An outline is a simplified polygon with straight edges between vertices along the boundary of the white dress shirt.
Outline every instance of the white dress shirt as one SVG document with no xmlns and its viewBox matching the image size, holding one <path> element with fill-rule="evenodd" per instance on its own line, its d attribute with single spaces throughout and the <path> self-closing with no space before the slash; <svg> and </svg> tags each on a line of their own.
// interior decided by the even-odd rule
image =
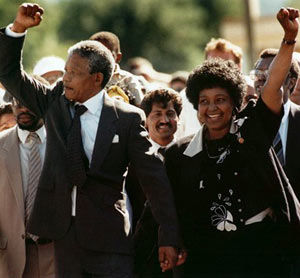
<svg viewBox="0 0 300 278">
<path fill-rule="evenodd" d="M 172 141 L 168 144 L 165 146 L 163 146 L 159 144 L 150 138 L 149 137 L 149 141 L 150 141 L 152 145 L 151 150 L 161 161 L 164 161 L 164 157 L 157 151 L 161 148 L 167 148 L 174 144 L 176 140 L 175 136 Z"/>
<path fill-rule="evenodd" d="M 80 116 L 82 141 L 84 150 L 89 162 L 89 166 L 91 163 L 92 157 L 98 126 L 100 118 L 103 105 L 103 98 L 104 90 L 100 91 L 100 92 L 83 103 L 82 104 L 88 109 L 85 113 Z M 72 200 L 72 216 L 76 216 L 76 202 L 77 188 L 78 187 L 74 186 L 71 194 Z M 74 111 L 71 112 L 74 114 Z"/>
<path fill-rule="evenodd" d="M 22 177 L 23 191 L 23 195 L 25 199 L 28 185 L 29 163 L 30 149 L 33 142 L 28 140 L 29 131 L 21 129 L 17 126 L 17 132 L 19 140 L 19 148 Z M 42 165 L 43 167 L 44 157 L 45 159 L 46 141 L 46 131 L 44 125 L 41 128 L 34 132 L 40 137 L 41 143 L 39 144 L 40 158 L 41 156 Z"/>
<path fill-rule="evenodd" d="M 289 99 L 284 105 L 284 116 L 283 116 L 279 130 L 280 135 L 282 144 L 283 151 L 283 155 L 285 159 L 286 153 L 287 135 L 288 131 L 289 118 L 289 114 L 290 110 L 291 102 Z"/>
<path fill-rule="evenodd" d="M 92 156 L 98 128 L 100 118 L 103 106 L 103 100 L 104 90 L 100 91 L 100 92 L 83 103 L 82 104 L 88 109 L 85 113 L 80 116 L 81 128 L 81 133 L 84 151 L 89 161 L 89 165 L 91 164 Z M 74 186 L 71 194 L 72 202 L 72 216 L 76 216 L 76 202 L 77 188 L 78 187 Z M 130 202 L 128 198 L 126 198 L 126 205 L 129 215 L 129 219 L 132 219 L 132 210 Z"/>
</svg>

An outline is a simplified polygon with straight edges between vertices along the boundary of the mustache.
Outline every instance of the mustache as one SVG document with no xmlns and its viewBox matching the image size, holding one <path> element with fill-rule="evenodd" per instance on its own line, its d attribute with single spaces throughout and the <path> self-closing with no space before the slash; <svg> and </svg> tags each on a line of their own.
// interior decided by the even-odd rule
<svg viewBox="0 0 300 278">
<path fill-rule="evenodd" d="M 164 126 L 168 126 L 170 129 L 171 125 L 170 123 L 161 123 L 157 126 L 159 127 Z"/>
<path fill-rule="evenodd" d="M 21 112 L 21 113 L 17 115 L 17 120 L 19 120 L 22 116 L 27 115 L 25 116 L 29 116 L 34 119 L 35 118 L 37 118 L 35 114 L 31 112 Z"/>
</svg>

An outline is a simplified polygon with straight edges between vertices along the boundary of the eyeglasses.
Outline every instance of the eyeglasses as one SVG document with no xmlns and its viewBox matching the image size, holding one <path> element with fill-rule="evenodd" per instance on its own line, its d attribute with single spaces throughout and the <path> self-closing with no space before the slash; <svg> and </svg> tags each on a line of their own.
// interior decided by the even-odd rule
<svg viewBox="0 0 300 278">
<path fill-rule="evenodd" d="M 255 81 L 262 80 L 267 80 L 269 75 L 269 74 L 268 70 L 253 70 L 251 71 L 250 72 L 250 78 Z"/>
</svg>

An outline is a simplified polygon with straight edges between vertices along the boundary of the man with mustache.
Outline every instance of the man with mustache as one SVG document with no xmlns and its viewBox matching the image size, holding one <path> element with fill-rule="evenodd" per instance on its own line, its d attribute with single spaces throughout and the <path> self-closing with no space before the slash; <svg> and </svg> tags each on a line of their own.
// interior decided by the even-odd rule
<svg viewBox="0 0 300 278">
<path fill-rule="evenodd" d="M 136 227 L 134 232 L 136 252 L 135 265 L 135 271 L 139 278 L 154 277 L 171 277 L 172 273 L 161 273 L 157 258 L 157 234 L 158 226 L 152 215 L 150 202 L 146 201 L 145 195 L 139 190 L 140 186 L 136 186 L 139 182 L 136 175 L 136 171 L 135 167 L 129 167 L 126 183 L 126 189 L 133 208 L 133 227 Z M 175 137 L 174 135 L 177 130 L 177 125 L 179 120 L 179 116 L 182 109 L 181 95 L 172 89 L 157 89 L 147 92 L 141 103 L 141 107 L 144 111 L 146 115 L 146 127 L 149 133 L 149 138 L 152 144 L 151 152 L 155 153 L 163 161 L 164 152 L 166 148 L 175 143 Z"/>
<path fill-rule="evenodd" d="M 46 143 L 46 133 L 43 120 L 15 99 L 12 99 L 12 106 L 13 113 L 16 119 L 17 125 L 0 133 L 0 243 L 0 277 L 31 278 L 36 278 L 45 277 L 54 278 L 54 252 L 53 241 L 46 239 L 37 237 L 27 232 L 27 225 L 34 201 L 45 153 Z"/>
</svg>

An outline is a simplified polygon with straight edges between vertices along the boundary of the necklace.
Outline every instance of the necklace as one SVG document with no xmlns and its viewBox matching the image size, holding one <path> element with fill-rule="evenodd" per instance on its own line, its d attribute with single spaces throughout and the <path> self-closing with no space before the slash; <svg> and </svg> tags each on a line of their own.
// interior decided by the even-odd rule
<svg viewBox="0 0 300 278">
<path fill-rule="evenodd" d="M 208 158 L 213 159 L 217 159 L 217 164 L 223 163 L 223 162 L 225 159 L 230 153 L 230 145 L 228 145 L 225 147 L 218 147 L 217 151 L 220 152 L 218 155 L 213 155 L 209 153 L 207 142 L 205 142 L 205 147 L 206 153 L 208 157 Z"/>
</svg>

